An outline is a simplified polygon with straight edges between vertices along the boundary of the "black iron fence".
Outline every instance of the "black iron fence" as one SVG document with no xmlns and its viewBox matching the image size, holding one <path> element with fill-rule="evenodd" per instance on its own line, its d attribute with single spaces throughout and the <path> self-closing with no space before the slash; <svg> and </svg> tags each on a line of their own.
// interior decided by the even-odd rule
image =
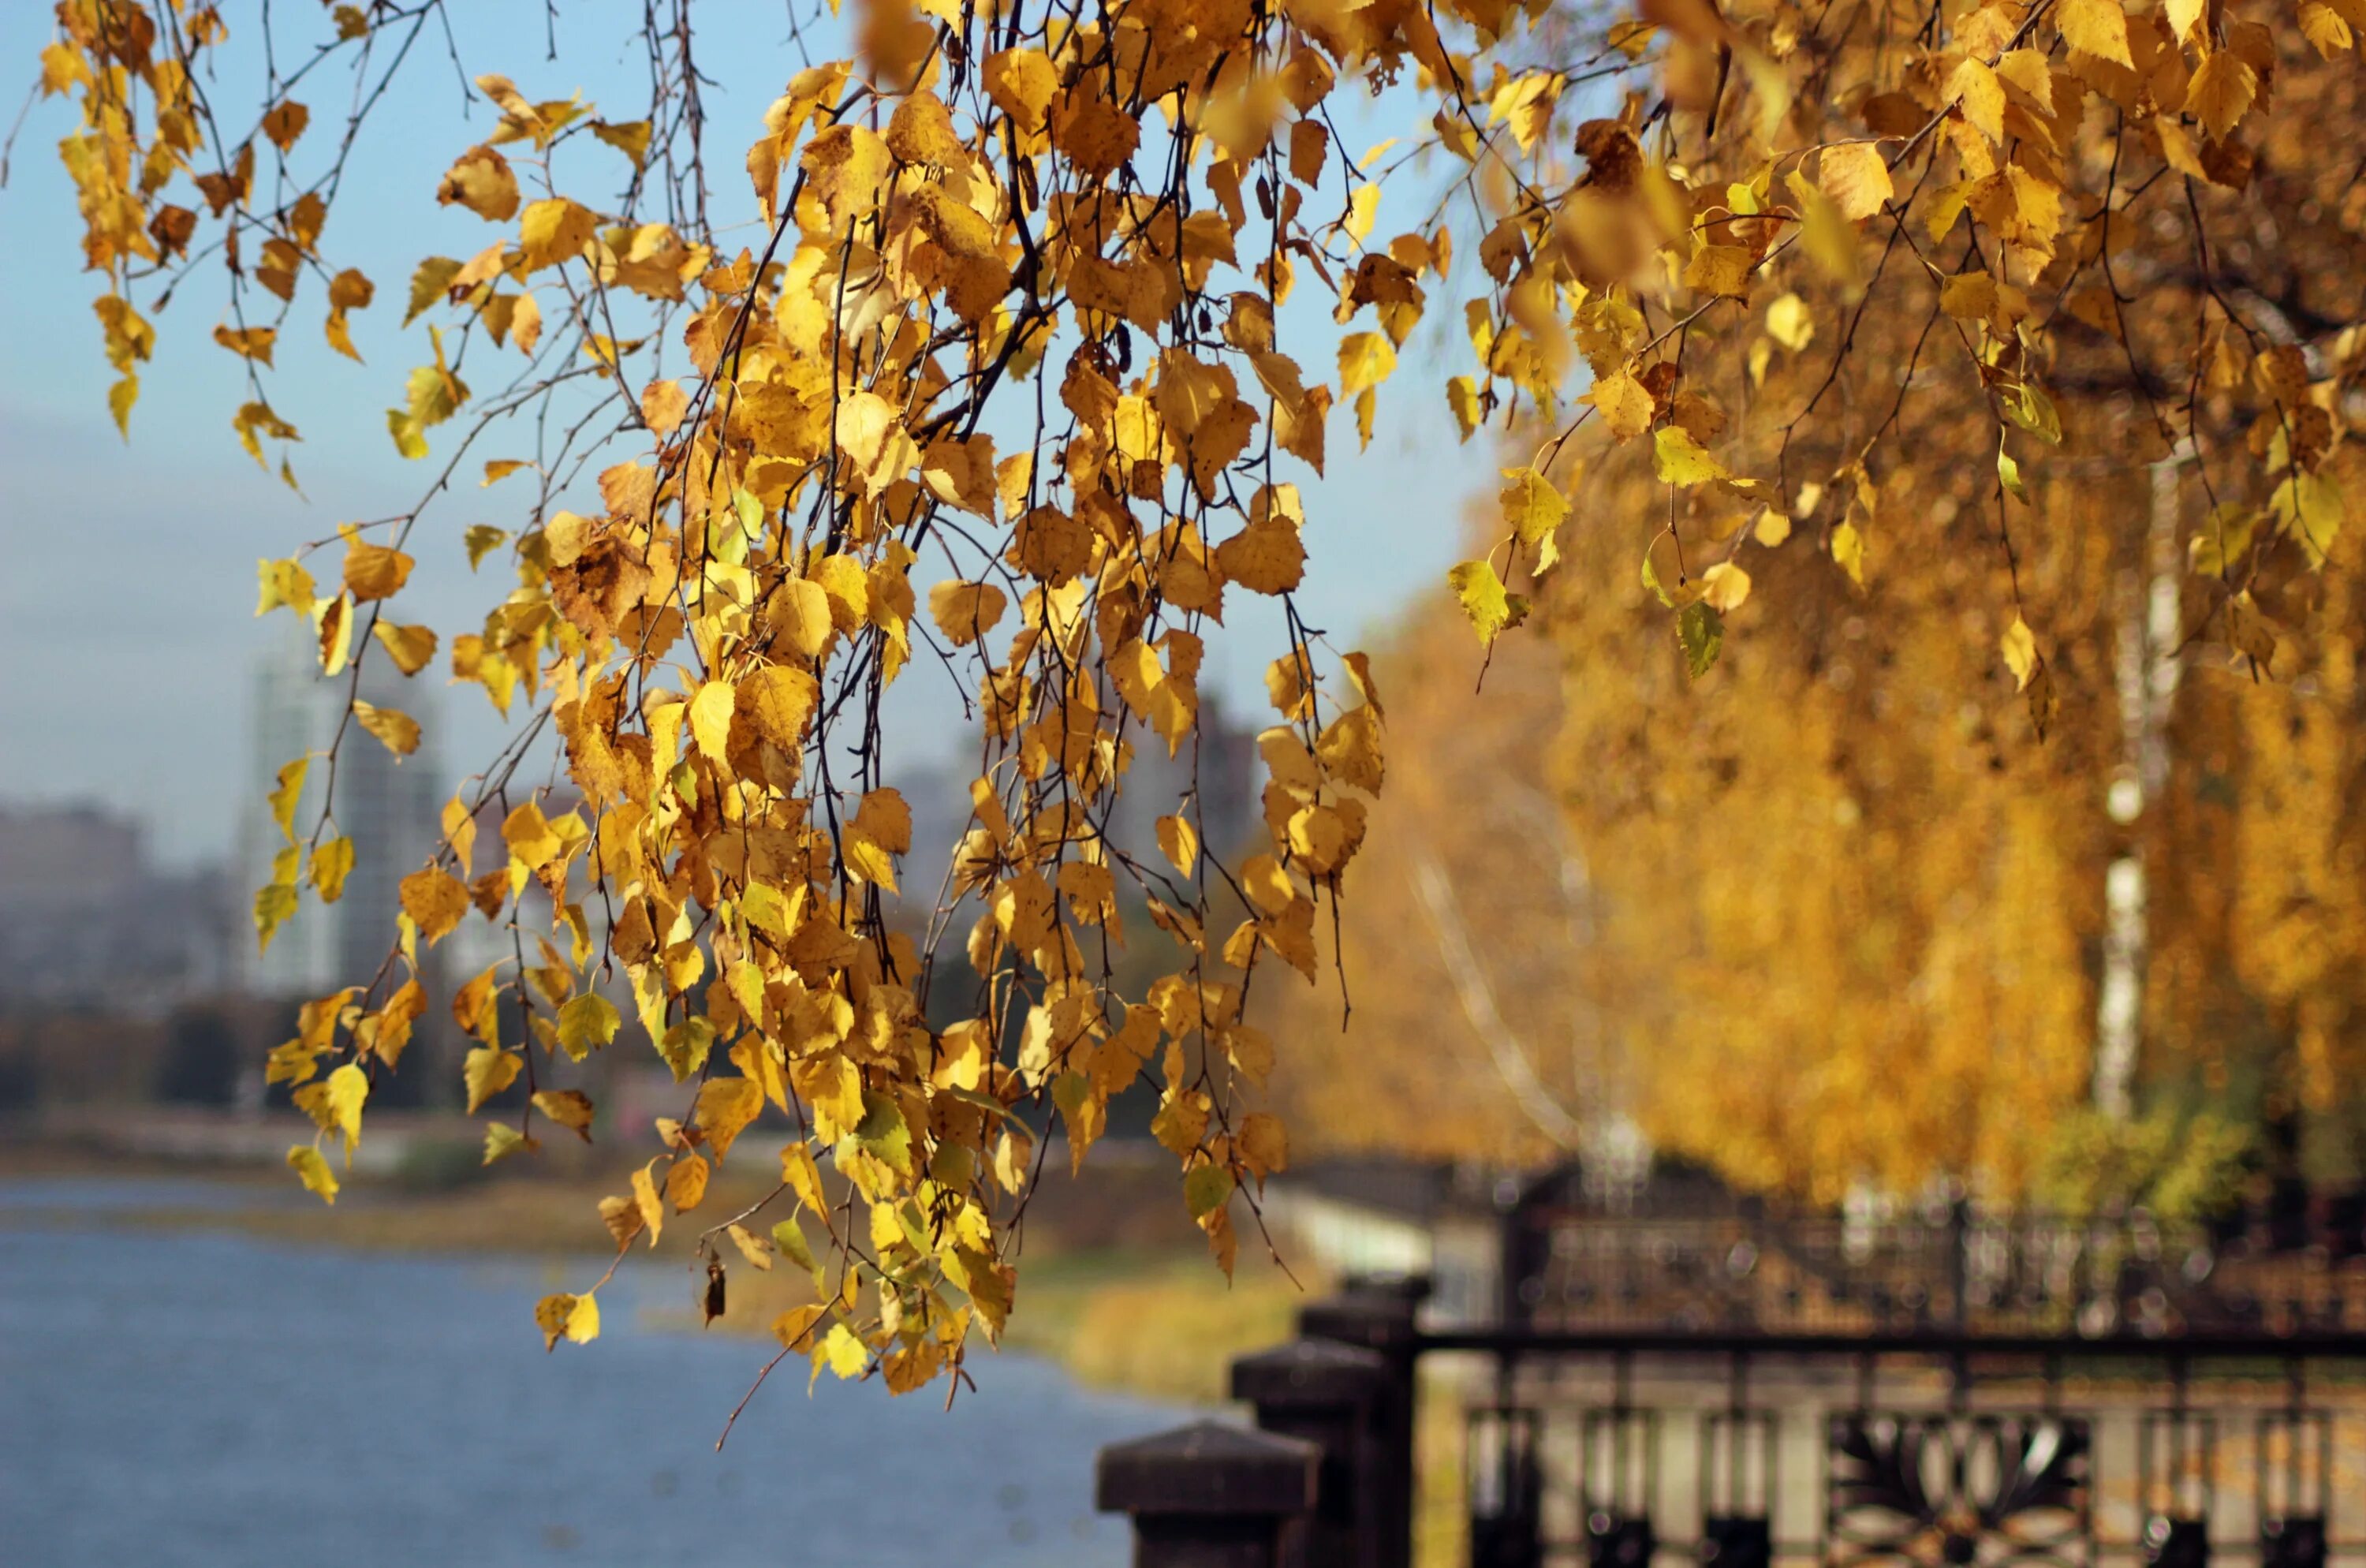
<svg viewBox="0 0 2366 1568">
<path fill-rule="evenodd" d="M 1405 1568 L 1412 1559 L 1416 1397 L 1460 1426 L 1468 1558 L 1473 1568 L 1679 1568 L 1994 1565 L 2008 1568 L 2366 1568 L 2366 1337 L 2320 1316 L 2283 1333 L 2236 1323 L 2150 1337 L 2124 1315 L 2106 1333 L 2015 1331 L 1921 1315 L 1839 1332 L 1737 1325 L 1559 1328 L 1531 1314 L 1499 1325 L 1429 1331 L 1420 1325 L 1418 1287 L 1369 1281 L 1302 1311 L 1299 1342 L 1235 1363 L 1234 1391 L 1257 1412 L 1256 1430 L 1197 1428 L 1103 1454 L 1101 1504 L 1134 1514 L 1141 1568 Z"/>
</svg>

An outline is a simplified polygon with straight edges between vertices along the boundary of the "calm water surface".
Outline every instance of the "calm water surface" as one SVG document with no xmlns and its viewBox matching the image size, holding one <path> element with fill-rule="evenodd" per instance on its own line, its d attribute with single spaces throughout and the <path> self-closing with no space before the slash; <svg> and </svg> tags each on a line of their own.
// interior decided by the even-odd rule
<svg viewBox="0 0 2366 1568">
<path fill-rule="evenodd" d="M 222 1201 L 199 1183 L 0 1180 L 0 1564 L 140 1563 L 148 1568 L 240 1568 L 268 1563 L 451 1568 L 668 1562 L 825 1568 L 1120 1568 L 1129 1554 L 1121 1523 L 1090 1512 L 1091 1458 L 1099 1444 L 1176 1424 L 1177 1409 L 1079 1389 L 1050 1364 L 1008 1355 L 974 1360 L 979 1387 L 946 1413 L 937 1396 L 890 1402 L 877 1386 L 824 1383 L 807 1399 L 799 1368 L 786 1361 L 716 1455 L 716 1431 L 769 1350 L 759 1343 L 649 1325 L 686 1300 L 683 1276 L 669 1269 L 620 1277 L 603 1292 L 603 1338 L 546 1357 L 529 1316 L 535 1299 L 572 1280 L 536 1268 L 286 1247 L 236 1236 L 125 1228 L 105 1212 Z"/>
</svg>

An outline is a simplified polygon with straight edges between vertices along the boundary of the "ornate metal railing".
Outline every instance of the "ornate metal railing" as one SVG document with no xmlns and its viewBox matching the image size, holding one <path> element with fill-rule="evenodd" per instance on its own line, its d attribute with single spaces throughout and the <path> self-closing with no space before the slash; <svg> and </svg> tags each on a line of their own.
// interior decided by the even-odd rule
<svg viewBox="0 0 2366 1568">
<path fill-rule="evenodd" d="M 1101 1501 L 1135 1516 L 1138 1568 L 1406 1568 L 1413 1560 L 1417 1392 L 1460 1423 L 1470 1568 L 2366 1568 L 2366 1336 L 2330 1325 L 2276 1333 L 2227 1326 L 2182 1337 L 2001 1331 L 1932 1323 L 1823 1334 L 1740 1328 L 1566 1329 L 1517 1321 L 1473 1328 L 1424 1329 L 1413 1285 L 1367 1281 L 1301 1312 L 1301 1340 L 1234 1363 L 1234 1393 L 1256 1411 L 1256 1432 L 1196 1429 L 1104 1451 Z"/>
<path fill-rule="evenodd" d="M 2293 1568 L 2366 1563 L 2366 1337 L 2345 1335 L 2215 1337 L 2189 1342 L 1965 1335 L 1937 1330 L 1859 1336 L 1617 1335 L 1490 1330 L 1422 1337 L 1420 1353 L 1469 1352 L 1486 1365 L 1468 1402 L 1467 1479 L 1472 1568 L 1568 1562 L 1611 1568 L 1687 1562 L 1727 1568 L 1909 1563 L 2206 1568 L 2216 1562 Z"/>
</svg>

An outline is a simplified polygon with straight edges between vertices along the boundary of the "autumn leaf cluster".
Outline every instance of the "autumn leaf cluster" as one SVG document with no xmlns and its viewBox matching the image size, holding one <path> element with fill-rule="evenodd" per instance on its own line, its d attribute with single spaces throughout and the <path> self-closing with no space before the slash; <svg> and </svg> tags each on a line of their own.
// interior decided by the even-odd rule
<svg viewBox="0 0 2366 1568">
<path fill-rule="evenodd" d="M 1255 1098 L 1276 1051 L 1245 1010 L 1261 978 L 1309 980 L 1384 778 L 1383 711 L 1367 663 L 1311 632 L 1295 602 L 1321 523 L 1292 474 L 1335 463 L 1328 415 L 1343 404 L 1368 444 L 1425 317 L 1463 326 L 1441 393 L 1460 430 L 1546 434 L 1502 482 L 1499 534 L 1450 580 L 1472 626 L 1492 645 L 1582 559 L 1646 583 L 1693 676 L 1714 669 L 1757 580 L 1796 581 L 1801 605 L 1875 592 L 1905 547 L 1896 502 L 1971 451 L 1981 520 L 1942 546 L 1977 567 L 1978 648 L 2010 668 L 2041 728 L 2055 713 L 2064 625 L 2023 593 L 2014 513 L 2067 432 L 2115 431 L 2193 467 L 2211 527 L 2191 558 L 2196 624 L 2272 653 L 2261 592 L 2322 566 L 2345 511 L 2333 469 L 2359 345 L 2340 305 L 2285 309 L 2270 265 L 2355 231 L 2357 200 L 2325 163 L 2324 124 L 2356 125 L 2356 0 L 2304 0 L 2290 17 L 2189 0 L 1807 6 L 1650 0 L 1636 13 L 1551 5 L 1131 0 L 1097 8 L 875 0 L 842 18 L 845 58 L 788 69 L 779 99 L 718 154 L 699 95 L 695 6 L 651 11 L 649 106 L 629 119 L 487 72 L 432 200 L 483 221 L 480 250 L 420 260 L 389 293 L 332 252 L 346 157 L 384 94 L 444 7 L 327 6 L 311 52 L 250 106 L 214 101 L 207 65 L 257 11 L 62 0 L 40 85 L 80 112 L 65 140 L 119 421 L 130 423 L 160 300 L 205 281 L 224 301 L 214 336 L 248 378 L 231 428 L 259 462 L 299 435 L 268 391 L 279 335 L 308 321 L 349 355 L 354 312 L 401 305 L 425 339 L 383 423 L 426 476 L 418 505 L 262 566 L 260 609 L 300 619 L 350 699 L 339 741 L 415 750 L 415 720 L 357 695 L 364 660 L 475 685 L 517 728 L 446 808 L 436 854 L 405 877 L 386 965 L 313 1004 L 270 1065 L 322 1128 L 290 1161 L 318 1191 L 429 1006 L 430 956 L 465 919 L 503 927 L 513 956 L 450 987 L 471 1109 L 526 1091 L 486 1137 L 489 1159 L 531 1153 L 544 1123 L 590 1135 L 600 1111 L 575 1082 L 592 1052 L 652 1050 L 682 1086 L 659 1156 L 602 1209 L 620 1253 L 703 1201 L 710 1171 L 767 1109 L 789 1126 L 770 1233 L 753 1211 L 697 1232 L 704 1264 L 809 1265 L 821 1304 L 780 1330 L 816 1367 L 913 1388 L 959 1362 L 1012 1307 L 1014 1224 L 1046 1151 L 1018 1109 L 1047 1102 L 1081 1162 L 1119 1092 L 1146 1081 L 1189 1209 L 1223 1261 L 1288 1142 Z M 1198 789 L 1164 803 L 1154 857 L 1105 831 L 1144 749 L 1194 753 L 1208 642 L 1248 602 L 1277 604 L 1259 842 L 1211 844 Z M 952 671 L 976 723 L 965 829 L 949 865 L 911 866 L 912 808 L 885 777 L 885 689 L 931 666 Z M 259 936 L 344 886 L 332 750 L 290 761 L 272 805 L 286 846 L 254 908 Z M 506 578 L 481 626 L 448 634 L 400 618 L 416 553 L 434 547 Z M 1364 92 L 1409 107 L 1412 133 L 1363 155 L 1339 144 L 1337 108 Z M 439 538 L 437 502 L 469 471 L 514 519 Z M 1128 910 L 1164 961 L 1130 994 L 1112 982 Z M 546 1336 L 595 1336 L 597 1285 L 543 1303 Z M 2263 211 L 2296 221 L 2247 276 Z M 354 85 L 341 125 L 320 107 L 337 70 Z M 298 819 L 312 767 L 330 775 L 318 814 Z M 1324 348 L 1291 352 L 1311 298 Z"/>
</svg>

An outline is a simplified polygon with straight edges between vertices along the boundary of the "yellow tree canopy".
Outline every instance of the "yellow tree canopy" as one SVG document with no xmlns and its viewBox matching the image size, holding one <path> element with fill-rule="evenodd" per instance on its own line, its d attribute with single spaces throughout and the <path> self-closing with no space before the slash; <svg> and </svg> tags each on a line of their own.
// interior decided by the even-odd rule
<svg viewBox="0 0 2366 1568">
<path fill-rule="evenodd" d="M 222 312 L 211 335 L 250 372 L 233 431 L 263 460 L 299 434 L 270 389 L 280 333 L 316 330 L 345 350 L 354 311 L 401 308 L 422 338 L 383 423 L 425 477 L 417 506 L 263 567 L 261 604 L 309 622 L 329 674 L 441 666 L 519 717 L 518 739 L 452 803 L 445 844 L 405 882 L 387 964 L 312 1006 L 271 1069 L 347 1148 L 425 1007 L 422 956 L 468 918 L 516 927 L 513 956 L 458 988 L 472 1106 L 523 1083 L 530 1108 L 488 1132 L 490 1156 L 531 1150 L 541 1121 L 588 1125 L 576 1064 L 627 1037 L 598 978 L 623 976 L 638 1040 L 682 1080 L 665 1153 L 604 1210 L 622 1249 L 699 1202 L 709 1170 L 768 1102 L 804 1130 L 780 1155 L 787 1251 L 812 1251 L 827 1306 L 783 1333 L 820 1365 L 907 1390 L 958 1364 L 1012 1302 L 1011 1225 L 1041 1154 L 1012 1108 L 1048 1100 L 1081 1155 L 1119 1088 L 1147 1076 L 1189 1208 L 1229 1261 L 1234 1201 L 1287 1157 L 1280 1124 L 1248 1106 L 1274 1047 L 1242 1014 L 1253 987 L 1303 983 L 1383 778 L 1381 707 L 1361 664 L 1311 638 L 1291 605 L 1306 549 L 1295 469 L 1344 460 L 1327 415 L 1344 404 L 1367 442 L 1389 399 L 1479 428 L 1537 414 L 1555 434 L 1506 478 L 1500 543 L 1452 578 L 1483 638 L 1525 615 L 1527 576 L 1598 532 L 1622 581 L 1647 555 L 1691 667 L 1708 669 L 1755 571 L 1765 614 L 1825 616 L 1860 590 L 1885 641 L 1932 644 L 1932 681 L 2011 665 L 2040 725 L 2079 698 L 2067 650 L 2106 584 L 2073 572 L 2043 602 L 2012 562 L 2056 547 L 2016 508 L 2072 440 L 2155 449 L 2193 491 L 2191 628 L 2266 664 L 2307 630 L 2346 506 L 2336 471 L 2357 361 L 2356 0 L 2263 7 L 2071 0 L 1928 6 L 1411 4 L 870 0 L 833 28 L 842 58 L 783 67 L 779 101 L 722 141 L 699 99 L 698 51 L 750 48 L 684 0 L 647 25 L 652 102 L 625 115 L 487 69 L 436 189 L 378 194 L 474 213 L 485 244 L 373 277 L 330 238 L 354 145 L 430 130 L 374 120 L 386 76 L 434 53 L 441 6 L 326 6 L 275 48 L 260 103 L 217 99 L 209 65 L 264 8 L 62 0 L 39 83 L 78 112 L 59 147 L 76 185 L 118 418 L 130 424 L 164 300 Z M 1196 791 L 1178 794 L 1154 861 L 1099 830 L 1144 747 L 1191 748 L 1207 639 L 1252 595 L 1281 603 L 1263 846 L 1235 865 L 1203 854 Z M 979 765 L 952 866 L 907 867 L 911 811 L 882 776 L 884 688 L 921 662 L 950 664 L 975 694 Z M 349 860 L 334 806 L 298 821 L 304 773 L 334 756 L 293 760 L 273 801 L 287 846 L 254 912 L 264 940 L 311 893 L 337 897 Z M 422 548 L 501 560 L 513 577 L 479 626 L 445 634 L 403 618 L 405 582 Z M 1649 503 L 1597 510 L 1570 463 L 1594 428 L 1651 476 Z M 1146 901 L 1163 973 L 1130 995 L 1110 983 L 1118 887 Z M 1338 142 L 1345 96 L 1394 92 L 1418 106 L 1412 136 L 1367 155 Z M 440 498 L 479 462 L 515 511 L 450 538 Z M 1415 378 L 1408 338 L 1424 316 L 1462 323 L 1472 355 Z M 356 699 L 340 744 L 417 745 L 411 717 Z M 1292 356 L 1277 333 L 1293 294 L 1332 314 L 1324 353 Z M 543 1303 L 550 1338 L 596 1334 L 596 1288 Z M 947 888 L 920 942 L 890 929 L 898 887 Z M 551 807 L 524 762 L 548 734 L 580 807 Z M 1956 503 L 1935 535 L 1916 533 L 1909 496 Z M 1877 964 L 1902 933 L 1884 932 L 1827 962 Z M 290 1161 L 326 1197 L 334 1169 L 315 1145 Z M 1212 886 L 1252 911 L 1229 930 L 1209 925 Z M 2051 1028 L 2045 997 L 1996 1001 Z"/>
</svg>

